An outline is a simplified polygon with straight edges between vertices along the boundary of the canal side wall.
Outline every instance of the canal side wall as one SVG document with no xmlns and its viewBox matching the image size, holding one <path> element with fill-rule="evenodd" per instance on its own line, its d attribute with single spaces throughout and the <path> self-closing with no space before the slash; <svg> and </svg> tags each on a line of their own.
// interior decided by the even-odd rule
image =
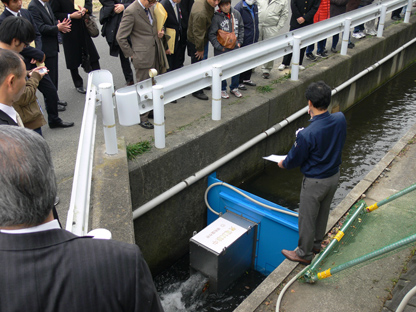
<svg viewBox="0 0 416 312">
<path fill-rule="evenodd" d="M 324 80 L 333 88 L 341 84 L 414 38 L 416 31 L 416 18 L 412 15 L 410 24 L 401 23 L 386 28 L 383 38 L 368 38 L 361 42 L 345 56 L 337 55 L 308 67 L 305 71 L 301 72 L 299 81 L 288 80 L 273 84 L 271 92 L 246 96 L 230 106 L 223 102 L 222 121 L 212 121 L 210 116 L 203 116 L 197 121 L 172 134 L 167 137 L 167 147 L 163 149 L 153 149 L 128 163 L 132 208 L 136 209 L 251 139 L 307 105 L 303 92 L 312 81 Z M 207 187 L 207 178 L 205 177 L 153 209 L 134 221 L 134 233 L 135 241 L 140 247 L 154 275 L 188 252 L 190 238 L 194 231 L 199 231 L 206 226 L 206 207 L 204 201 L 204 194 Z M 219 179 L 231 184 L 237 185 L 263 170 L 265 163 L 262 157 L 271 154 L 286 154 L 293 143 L 295 130 L 307 123 L 308 116 L 305 115 L 218 169 L 216 172 Z M 356 103 L 416 60 L 416 45 L 414 44 L 334 96 L 331 105 L 331 111 L 344 111 Z"/>
</svg>

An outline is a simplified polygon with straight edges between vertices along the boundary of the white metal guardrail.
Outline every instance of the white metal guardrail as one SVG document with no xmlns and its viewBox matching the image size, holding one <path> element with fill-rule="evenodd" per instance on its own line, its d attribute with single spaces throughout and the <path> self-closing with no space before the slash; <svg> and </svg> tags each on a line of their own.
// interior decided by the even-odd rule
<svg viewBox="0 0 416 312">
<path fill-rule="evenodd" d="M 380 17 L 377 37 L 382 36 L 386 14 L 400 7 L 408 6 L 404 21 L 409 22 L 413 0 L 389 0 L 379 2 L 297 30 L 194 64 L 182 68 L 141 82 L 134 85 L 122 88 L 115 92 L 120 125 L 137 125 L 140 121 L 140 114 L 154 109 L 155 133 L 155 144 L 157 148 L 165 148 L 164 113 L 164 105 L 200 89 L 212 85 L 213 102 L 212 115 L 213 120 L 221 120 L 221 81 L 242 72 L 283 56 L 289 53 L 293 53 L 292 62 L 298 64 L 299 49 L 323 39 L 344 31 L 341 54 L 346 54 L 350 28 Z M 78 235 L 85 235 L 88 231 L 89 204 L 90 196 L 92 166 L 96 121 L 95 108 L 97 103 L 102 103 L 104 132 L 107 154 L 117 154 L 117 143 L 113 101 L 114 85 L 111 73 L 105 69 L 89 73 L 85 107 L 77 155 L 71 199 L 68 215 L 66 229 Z M 298 65 L 292 65 L 291 78 L 297 80 Z M 150 205 L 144 209 L 139 208 L 135 212 L 135 218 L 155 205 Z"/>
<path fill-rule="evenodd" d="M 212 120 L 221 120 L 221 97 L 219 96 L 221 88 L 221 80 L 229 78 L 237 74 L 283 56 L 289 53 L 293 53 L 291 79 L 298 80 L 299 66 L 299 50 L 311 44 L 344 31 L 341 50 L 341 54 L 346 54 L 350 28 L 380 17 L 380 21 L 377 35 L 381 38 L 386 13 L 394 10 L 407 4 L 409 8 L 406 13 L 405 22 L 409 22 L 412 0 L 388 0 L 375 3 L 364 7 L 288 33 L 208 59 L 138 83 L 132 86 L 125 87 L 116 91 L 117 106 L 120 124 L 126 126 L 135 125 L 140 122 L 139 115 L 151 110 L 156 106 L 161 107 L 165 104 L 208 86 L 212 85 Z M 155 147 L 160 148 L 165 148 L 164 118 L 157 112 L 163 113 L 160 108 L 155 113 Z M 157 96 L 153 93 L 157 92 Z"/>
<path fill-rule="evenodd" d="M 95 111 L 97 105 L 102 103 L 101 96 L 106 98 L 102 106 L 103 110 L 108 109 L 103 114 L 104 133 L 106 141 L 106 151 L 109 155 L 117 153 L 117 141 L 114 114 L 113 98 L 114 88 L 112 74 L 106 70 L 99 70 L 90 73 L 88 77 L 87 92 L 78 148 L 69 210 L 67 216 L 66 230 L 80 236 L 88 234 L 88 226 L 90 199 L 91 181 L 94 152 L 96 125 L 97 117 Z"/>
</svg>

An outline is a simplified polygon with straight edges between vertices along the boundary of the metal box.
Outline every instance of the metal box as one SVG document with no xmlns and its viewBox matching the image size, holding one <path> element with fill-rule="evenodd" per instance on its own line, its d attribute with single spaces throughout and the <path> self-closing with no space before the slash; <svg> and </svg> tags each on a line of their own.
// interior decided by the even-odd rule
<svg viewBox="0 0 416 312">
<path fill-rule="evenodd" d="M 232 283 L 244 273 L 254 262 L 254 253 L 256 240 L 257 224 L 231 212 L 227 212 L 190 239 L 190 268 L 200 272 L 209 278 L 209 291 L 217 293 L 222 292 Z"/>
</svg>

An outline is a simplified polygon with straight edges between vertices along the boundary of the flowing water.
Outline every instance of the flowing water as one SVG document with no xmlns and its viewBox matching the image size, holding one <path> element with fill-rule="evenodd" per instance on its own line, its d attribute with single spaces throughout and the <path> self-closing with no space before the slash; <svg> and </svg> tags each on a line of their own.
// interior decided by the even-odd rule
<svg viewBox="0 0 416 312">
<path fill-rule="evenodd" d="M 412 66 L 346 112 L 347 126 L 347 138 L 343 153 L 343 161 L 341 169 L 340 185 L 333 199 L 332 207 L 336 207 L 351 190 L 381 159 L 394 145 L 416 122 L 416 66 Z M 254 271 L 249 271 L 232 285 L 224 294 L 209 294 L 207 290 L 207 279 L 199 274 L 189 275 L 189 256 L 186 256 L 168 270 L 156 277 L 155 282 L 160 295 L 166 312 L 175 312 L 233 311 L 262 281 L 265 277 Z M 296 209 L 299 205 L 299 197 L 302 175 L 298 169 L 288 170 L 279 169 L 275 163 L 268 163 L 262 173 L 239 186 L 240 188 L 291 209 Z"/>
</svg>

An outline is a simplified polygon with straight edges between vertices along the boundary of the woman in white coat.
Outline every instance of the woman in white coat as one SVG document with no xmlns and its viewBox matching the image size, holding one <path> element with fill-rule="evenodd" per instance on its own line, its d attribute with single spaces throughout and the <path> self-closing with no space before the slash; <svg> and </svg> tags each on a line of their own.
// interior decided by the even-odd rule
<svg viewBox="0 0 416 312">
<path fill-rule="evenodd" d="M 279 30 L 284 26 L 287 20 L 288 16 L 288 0 L 257 0 L 257 2 L 259 13 L 258 15 L 259 19 L 259 41 L 267 39 L 278 35 Z M 274 62 L 273 60 L 262 65 L 263 78 L 268 79 L 270 76 L 270 72 L 273 67 Z"/>
</svg>

